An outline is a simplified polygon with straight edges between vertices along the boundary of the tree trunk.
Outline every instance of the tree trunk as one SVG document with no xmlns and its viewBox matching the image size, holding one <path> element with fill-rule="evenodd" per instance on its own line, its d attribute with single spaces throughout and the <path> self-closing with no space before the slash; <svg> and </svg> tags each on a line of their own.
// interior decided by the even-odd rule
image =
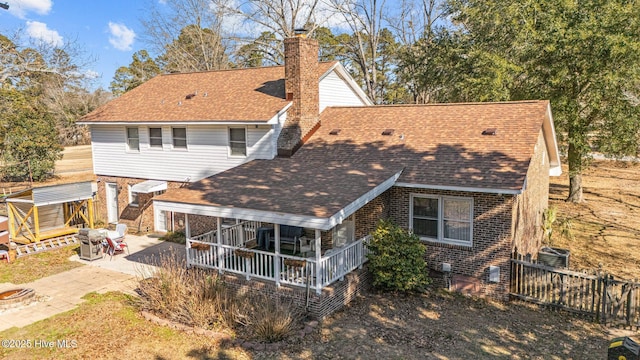
<svg viewBox="0 0 640 360">
<path fill-rule="evenodd" d="M 569 186 L 569 195 L 566 201 L 570 202 L 579 203 L 584 201 L 583 195 L 582 180 L 582 175 L 579 173 L 570 175 L 569 179 L 570 183 Z"/>
<path fill-rule="evenodd" d="M 570 142 L 568 152 L 569 178 L 570 179 L 569 186 L 569 194 L 566 201 L 570 202 L 579 203 L 583 201 L 582 174 L 582 155 L 575 145 Z"/>
</svg>

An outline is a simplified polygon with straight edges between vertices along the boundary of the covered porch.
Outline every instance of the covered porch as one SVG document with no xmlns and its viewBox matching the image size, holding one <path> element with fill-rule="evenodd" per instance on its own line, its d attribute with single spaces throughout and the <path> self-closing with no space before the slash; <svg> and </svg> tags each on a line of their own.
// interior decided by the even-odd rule
<svg viewBox="0 0 640 360">
<path fill-rule="evenodd" d="M 187 265 L 237 274 L 243 276 L 248 280 L 257 279 L 272 281 L 278 286 L 287 285 L 315 290 L 318 295 L 322 289 L 338 281 L 343 280 L 345 275 L 361 267 L 367 260 L 367 244 L 369 235 L 358 239 L 350 238 L 341 246 L 321 251 L 321 229 L 312 229 L 313 237 L 302 236 L 298 245 L 294 242 L 293 251 L 282 250 L 281 225 L 256 221 L 240 221 L 230 226 L 223 226 L 221 218 L 217 218 L 217 230 L 191 237 L 187 226 L 186 255 Z M 260 247 L 259 233 L 265 229 L 274 229 L 273 249 L 269 245 Z"/>
</svg>

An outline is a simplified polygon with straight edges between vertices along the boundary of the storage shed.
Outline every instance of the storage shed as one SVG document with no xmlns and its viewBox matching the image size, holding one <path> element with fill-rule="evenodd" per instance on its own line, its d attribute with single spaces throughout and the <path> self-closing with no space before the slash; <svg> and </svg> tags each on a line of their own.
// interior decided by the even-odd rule
<svg viewBox="0 0 640 360">
<path fill-rule="evenodd" d="M 21 244 L 26 244 L 61 236 L 77 233 L 79 228 L 87 227 L 94 228 L 93 189 L 91 182 L 81 182 L 32 188 L 9 195 L 6 199 L 7 209 L 9 220 L 9 231 L 12 241 Z"/>
</svg>

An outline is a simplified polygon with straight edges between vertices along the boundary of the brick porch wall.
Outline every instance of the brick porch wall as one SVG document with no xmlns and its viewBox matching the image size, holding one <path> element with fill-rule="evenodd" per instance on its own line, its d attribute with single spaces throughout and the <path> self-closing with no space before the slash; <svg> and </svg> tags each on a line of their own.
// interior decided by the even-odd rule
<svg viewBox="0 0 640 360">
<path fill-rule="evenodd" d="M 320 296 L 311 288 L 309 295 L 309 309 L 308 316 L 317 320 L 321 320 L 332 314 L 346 305 L 358 296 L 362 294 L 371 287 L 371 275 L 364 266 L 363 269 L 356 270 L 346 275 L 343 281 L 339 281 L 322 290 Z M 221 278 L 229 287 L 233 289 L 239 294 L 264 295 L 274 300 L 278 299 L 286 304 L 290 304 L 296 307 L 300 312 L 304 314 L 307 294 L 305 288 L 291 287 L 284 285 L 277 287 L 274 282 L 269 282 L 257 279 L 252 279 L 247 281 L 245 277 L 233 274 L 224 274 Z"/>
<path fill-rule="evenodd" d="M 389 213 L 390 219 L 400 226 L 409 229 L 409 216 L 410 194 L 424 194 L 473 197 L 473 213 L 474 217 L 473 230 L 473 247 L 468 247 L 430 242 L 424 242 L 427 246 L 426 257 L 429 268 L 436 270 L 442 270 L 442 263 L 449 263 L 452 267 L 452 273 L 460 279 L 473 283 L 475 287 L 474 293 L 503 300 L 508 299 L 512 238 L 511 233 L 514 196 L 482 193 L 420 189 L 393 187 L 391 191 L 391 199 Z M 500 266 L 500 283 L 488 283 L 489 271 L 489 266 Z"/>
</svg>

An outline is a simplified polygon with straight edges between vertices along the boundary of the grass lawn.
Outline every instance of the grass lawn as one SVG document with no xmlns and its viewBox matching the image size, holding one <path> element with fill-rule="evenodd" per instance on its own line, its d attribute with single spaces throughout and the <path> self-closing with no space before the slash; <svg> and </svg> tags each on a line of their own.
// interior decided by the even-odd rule
<svg viewBox="0 0 640 360">
<path fill-rule="evenodd" d="M 564 201 L 568 194 L 568 172 L 565 167 L 563 177 L 551 177 L 550 194 L 550 204 L 558 207 L 558 215 L 551 246 L 570 249 L 570 268 L 578 270 L 596 270 L 601 265 L 603 270 L 623 279 L 640 279 L 640 163 L 608 161 L 597 161 L 583 174 L 583 181 L 585 202 L 580 204 L 568 203 Z M 561 236 L 559 226 L 566 221 L 570 222 L 574 238 Z"/>
<path fill-rule="evenodd" d="M 25 349 L 8 349 L 0 346 L 0 358 L 6 359 L 168 359 L 250 359 L 249 355 L 242 350 L 234 348 L 222 349 L 212 340 L 206 337 L 174 330 L 153 324 L 141 317 L 128 296 L 120 293 L 96 294 L 92 293 L 85 296 L 86 302 L 73 310 L 19 329 L 15 328 L 0 332 L 0 339 L 18 339 L 31 340 L 32 347 Z M 54 341 L 53 348 L 36 348 L 35 340 Z M 59 348 L 55 344 L 59 340 L 67 340 L 68 348 Z"/>
<path fill-rule="evenodd" d="M 15 262 L 8 264 L 5 262 L 0 262 L 0 283 L 9 282 L 15 284 L 27 283 L 38 279 L 65 271 L 84 265 L 78 262 L 68 260 L 69 257 L 77 253 L 79 245 L 74 245 L 48 251 L 40 253 L 17 258 Z"/>
</svg>

